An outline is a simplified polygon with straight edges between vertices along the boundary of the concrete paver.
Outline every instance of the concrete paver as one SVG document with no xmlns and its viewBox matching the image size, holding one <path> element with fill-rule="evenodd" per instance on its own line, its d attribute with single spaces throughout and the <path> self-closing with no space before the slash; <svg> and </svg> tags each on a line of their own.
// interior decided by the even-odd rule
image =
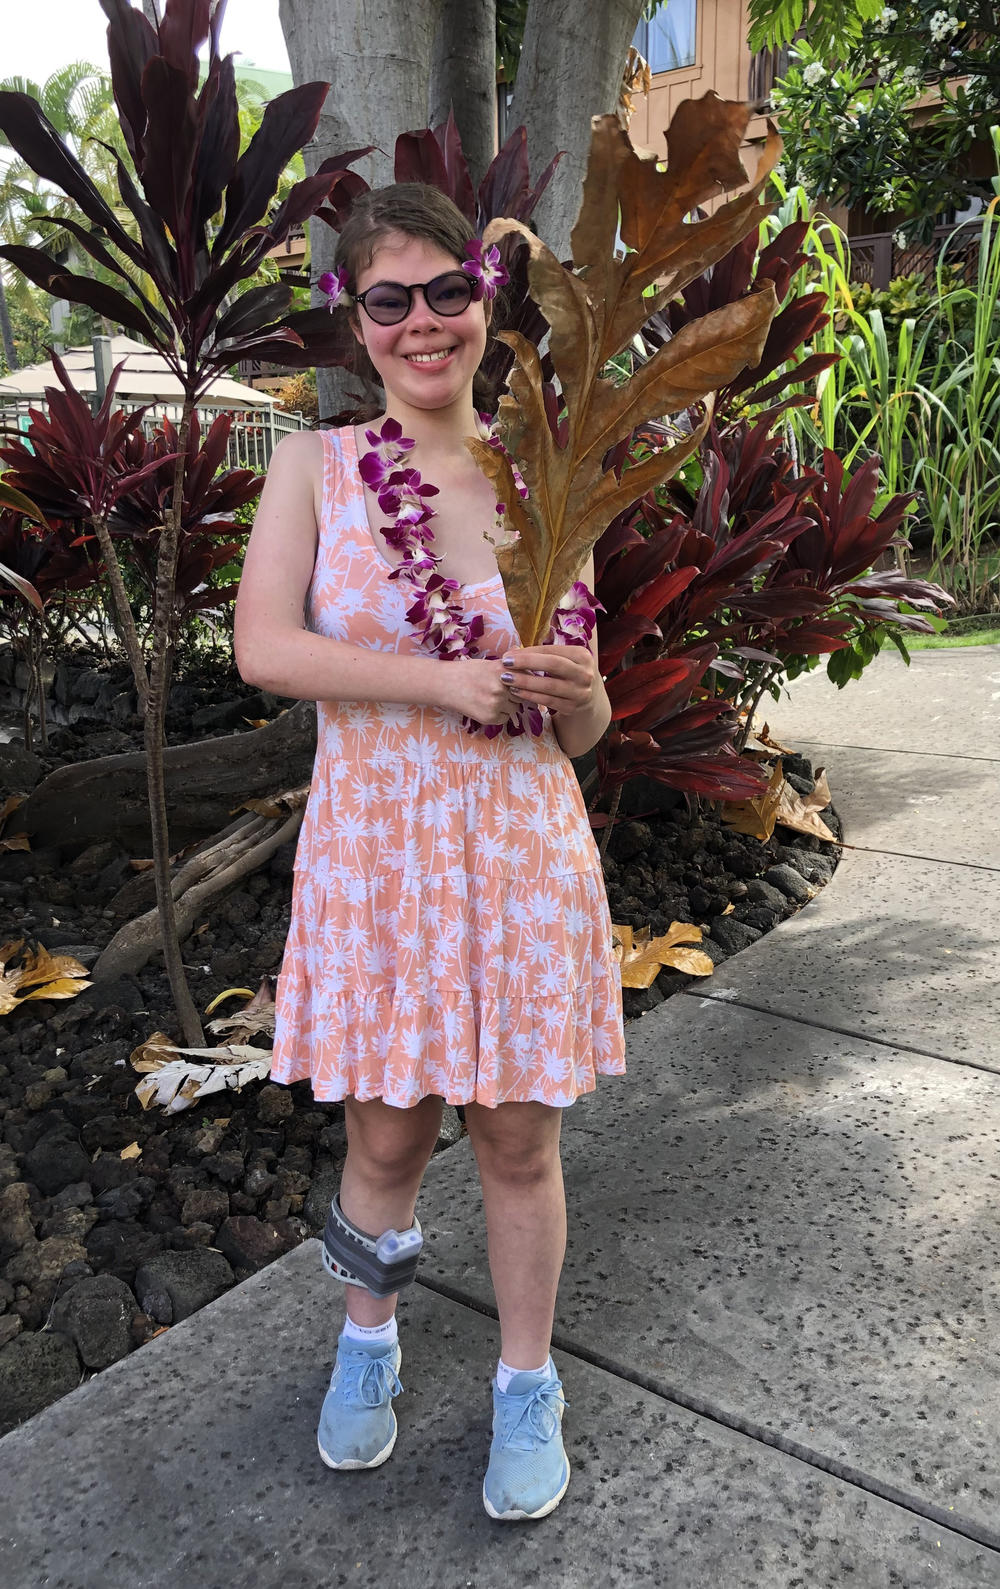
<svg viewBox="0 0 1000 1589">
<path fill-rule="evenodd" d="M 787 697 L 764 713 L 782 734 L 793 733 L 798 742 L 813 740 L 831 745 L 1000 759 L 1000 647 L 913 652 L 909 668 L 895 652 L 884 652 L 859 678 L 840 691 L 831 685 L 823 668 L 795 680 Z"/>
<path fill-rule="evenodd" d="M 776 1018 L 683 995 L 645 1016 L 633 1030 L 628 1081 L 610 1086 L 600 1109 L 583 1099 L 565 1117 L 563 1147 L 571 1233 L 556 1322 L 557 1334 L 666 1389 L 676 1387 L 993 1528 L 1000 1498 L 995 1344 L 1000 1312 L 1000 1231 L 995 1216 L 1000 1077 L 820 1032 Z M 430 1257 L 423 1271 L 481 1302 L 492 1302 L 476 1177 L 465 1145 L 433 1163 L 420 1201 Z"/>
<path fill-rule="evenodd" d="M 330 1587 L 485 1589 L 513 1584 L 585 1589 L 639 1585 L 787 1589 L 858 1584 L 870 1589 L 991 1589 L 996 1584 L 996 1553 L 590 1366 L 560 1357 L 571 1404 L 565 1424 L 575 1479 L 560 1510 L 540 1525 L 504 1526 L 487 1519 L 478 1494 L 488 1447 L 487 1411 L 495 1332 L 481 1316 L 414 1286 L 400 1311 L 405 1343 L 399 1441 L 391 1462 L 374 1473 L 332 1474 L 319 1462 L 314 1426 L 333 1344 L 337 1290 L 320 1271 L 317 1244 L 312 1241 L 0 1441 L 5 1497 L 0 1534 L 0 1564 L 6 1589 L 315 1589 Z"/>
<path fill-rule="evenodd" d="M 772 1012 L 956 1059 L 1000 1068 L 1000 889 L 995 871 L 884 854 L 847 850 L 832 881 L 810 904 L 764 939 L 722 965 L 704 989 L 710 998 L 743 1000 Z"/>
<path fill-rule="evenodd" d="M 825 765 L 833 781 L 832 790 L 836 810 L 848 821 L 848 841 L 851 846 L 955 863 L 1000 869 L 1000 827 L 995 816 L 1000 785 L 1000 762 L 968 757 L 915 754 L 899 751 L 874 751 L 823 745 L 793 735 L 791 743 L 808 753 L 816 768 Z"/>
</svg>

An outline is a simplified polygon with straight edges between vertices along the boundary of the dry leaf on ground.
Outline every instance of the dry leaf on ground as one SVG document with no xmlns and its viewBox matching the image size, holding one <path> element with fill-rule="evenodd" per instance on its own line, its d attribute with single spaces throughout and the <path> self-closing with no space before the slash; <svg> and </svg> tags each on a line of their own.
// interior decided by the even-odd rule
<svg viewBox="0 0 1000 1589">
<path fill-rule="evenodd" d="M 818 813 L 832 803 L 824 768 L 817 768 L 815 774 L 815 787 L 812 793 L 803 797 L 786 782 L 781 789 L 776 818 L 776 822 L 795 831 L 815 836 L 834 843 L 840 842 Z"/>
<path fill-rule="evenodd" d="M 787 788 L 784 778 L 781 759 L 775 763 L 767 789 L 763 793 L 748 800 L 726 802 L 722 807 L 723 821 L 735 831 L 765 842 L 771 838 L 775 825 L 783 788 Z"/>
<path fill-rule="evenodd" d="M 120 1154 L 120 1158 L 124 1160 L 131 1160 L 141 1156 L 142 1149 L 138 1141 L 134 1141 L 121 1150 Z"/>
<path fill-rule="evenodd" d="M 703 934 L 699 926 L 674 921 L 667 933 L 651 940 L 649 927 L 634 933 L 629 925 L 612 925 L 613 950 L 620 963 L 622 987 L 649 988 L 663 966 L 698 976 L 711 975 L 714 969 L 713 961 L 702 951 L 689 946 L 701 943 Z"/>
<path fill-rule="evenodd" d="M 23 938 L 0 946 L 0 1015 L 8 1014 L 26 1001 L 36 999 L 71 999 L 91 984 L 86 967 L 69 955 L 53 955 L 41 945 L 33 949 L 26 948 Z M 20 956 L 20 964 L 15 963 Z"/>
<path fill-rule="evenodd" d="M 218 1018 L 208 1024 L 212 1033 L 229 1034 L 231 1044 L 243 1043 L 252 1037 L 261 1034 L 274 1035 L 275 1025 L 275 1003 L 270 980 L 264 977 L 256 994 L 251 994 L 249 989 L 232 989 L 218 996 L 208 1007 L 206 1014 L 211 1013 L 222 998 L 239 993 L 246 995 L 249 1001 L 237 1014 Z"/>
<path fill-rule="evenodd" d="M 238 1091 L 249 1082 L 266 1079 L 272 1063 L 271 1052 L 239 1043 L 217 1048 L 184 1049 L 174 1045 L 161 1033 L 156 1033 L 132 1053 L 130 1063 L 142 1075 L 134 1090 L 144 1110 L 158 1103 L 170 1113 L 186 1109 L 197 1099 L 216 1092 L 232 1090 Z M 210 1060 L 215 1063 L 191 1063 L 191 1059 Z"/>
</svg>

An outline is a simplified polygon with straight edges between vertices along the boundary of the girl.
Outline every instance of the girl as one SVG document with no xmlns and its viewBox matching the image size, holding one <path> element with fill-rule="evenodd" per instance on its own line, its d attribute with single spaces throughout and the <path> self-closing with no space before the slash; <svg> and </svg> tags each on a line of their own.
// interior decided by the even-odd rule
<svg viewBox="0 0 1000 1589">
<path fill-rule="evenodd" d="M 478 431 L 472 384 L 486 346 L 494 275 L 460 211 L 436 189 L 408 183 L 359 197 L 339 237 L 333 292 L 386 395 L 378 425 L 287 436 L 275 451 L 248 548 L 236 614 L 236 656 L 243 679 L 274 692 L 319 702 L 319 747 L 297 855 L 291 926 L 278 989 L 273 1078 L 286 1084 L 309 1077 L 316 1099 L 345 1101 L 348 1153 L 325 1240 L 325 1262 L 348 1283 L 346 1317 L 317 1435 L 322 1460 L 333 1469 L 374 1468 L 390 1456 L 398 1432 L 391 1399 L 400 1392 L 395 1277 L 412 1278 L 417 1191 L 438 1136 L 443 1099 L 462 1106 L 482 1182 L 491 1270 L 502 1328 L 491 1452 L 482 1495 L 495 1519 L 541 1518 L 559 1505 L 570 1476 L 561 1436 L 562 1387 L 548 1350 L 567 1227 L 559 1149 L 561 1111 L 603 1075 L 624 1073 L 621 991 L 600 864 L 571 760 L 595 745 L 611 719 L 596 661 L 596 643 L 520 648 L 487 534 L 497 519 L 495 493 L 464 445 Z M 393 1263 L 373 1242 L 389 1231 L 411 1260 Z"/>
</svg>

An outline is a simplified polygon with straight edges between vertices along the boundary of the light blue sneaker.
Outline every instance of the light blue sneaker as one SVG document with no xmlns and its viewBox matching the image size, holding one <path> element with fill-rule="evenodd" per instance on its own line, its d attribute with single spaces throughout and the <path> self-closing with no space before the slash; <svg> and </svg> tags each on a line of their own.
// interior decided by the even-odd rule
<svg viewBox="0 0 1000 1589">
<path fill-rule="evenodd" d="M 496 1520 L 531 1520 L 545 1517 L 557 1507 L 569 1484 L 570 1468 L 562 1442 L 561 1423 L 565 1403 L 561 1383 L 550 1360 L 550 1378 L 540 1382 L 533 1373 L 515 1373 L 505 1394 L 493 1383 L 494 1418 L 492 1447 L 482 1494 L 486 1510 Z"/>
<path fill-rule="evenodd" d="M 376 1468 L 391 1455 L 397 1436 L 397 1423 L 391 1399 L 403 1391 L 398 1375 L 401 1359 L 399 1343 L 369 1346 L 345 1339 L 343 1334 L 339 1337 L 336 1362 L 322 1409 L 317 1436 L 320 1457 L 329 1468 L 340 1470 Z"/>
</svg>

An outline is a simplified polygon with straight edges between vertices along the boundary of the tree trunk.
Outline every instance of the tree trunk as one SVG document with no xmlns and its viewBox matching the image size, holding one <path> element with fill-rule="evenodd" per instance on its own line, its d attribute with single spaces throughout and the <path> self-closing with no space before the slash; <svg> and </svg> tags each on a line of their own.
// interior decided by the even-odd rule
<svg viewBox="0 0 1000 1589">
<path fill-rule="evenodd" d="M 8 368 L 11 373 L 18 371 L 20 367 L 16 352 L 2 272 L 0 270 L 0 339 Z"/>
<path fill-rule="evenodd" d="M 309 780 L 315 746 L 316 726 L 314 705 L 302 702 L 258 730 L 167 747 L 163 754 L 166 803 L 173 842 L 180 848 L 221 830 L 235 808 L 251 797 L 266 797 Z M 145 752 L 131 752 L 58 767 L 41 781 L 10 821 L 9 833 L 26 832 L 36 847 L 50 845 L 76 848 L 113 836 L 137 857 L 150 855 L 151 834 L 147 797 Z"/>
<path fill-rule="evenodd" d="M 560 258 L 569 258 L 570 234 L 580 206 L 590 140 L 591 116 L 616 111 L 629 45 L 643 9 L 643 0 L 605 0 L 567 5 L 564 0 L 530 0 L 509 123 L 513 127 L 525 125 L 532 174 L 540 173 L 560 149 L 565 156 L 533 215 L 538 233 Z"/>
<path fill-rule="evenodd" d="M 357 0 L 279 0 L 279 15 L 295 83 L 324 80 L 332 84 L 312 143 L 303 150 L 308 173 L 335 153 L 374 144 L 378 152 L 353 167 L 374 187 L 393 182 L 393 149 L 399 133 L 425 127 L 432 54 L 441 0 L 368 0 L 363 10 Z M 345 392 L 359 383 L 340 368 L 316 371 L 321 415 L 336 413 L 346 405 Z M 337 234 L 320 219 L 310 221 L 311 281 L 332 267 Z"/>
<path fill-rule="evenodd" d="M 496 18 L 495 0 L 478 0 L 470 5 L 467 0 L 443 0 L 434 44 L 428 110 L 428 125 L 435 127 L 447 121 L 449 111 L 453 110 L 474 185 L 477 189 L 497 149 Z"/>
<path fill-rule="evenodd" d="M 170 851 L 164 775 L 164 729 L 172 651 L 177 566 L 183 505 L 183 484 L 194 399 L 186 395 L 179 428 L 171 505 L 165 516 L 158 551 L 149 692 L 145 706 L 144 725 L 147 784 L 160 934 L 164 961 L 175 1010 L 186 1046 L 201 1046 L 203 1042 L 201 1023 L 189 989 L 180 949 L 174 902 L 171 890 Z"/>
</svg>

